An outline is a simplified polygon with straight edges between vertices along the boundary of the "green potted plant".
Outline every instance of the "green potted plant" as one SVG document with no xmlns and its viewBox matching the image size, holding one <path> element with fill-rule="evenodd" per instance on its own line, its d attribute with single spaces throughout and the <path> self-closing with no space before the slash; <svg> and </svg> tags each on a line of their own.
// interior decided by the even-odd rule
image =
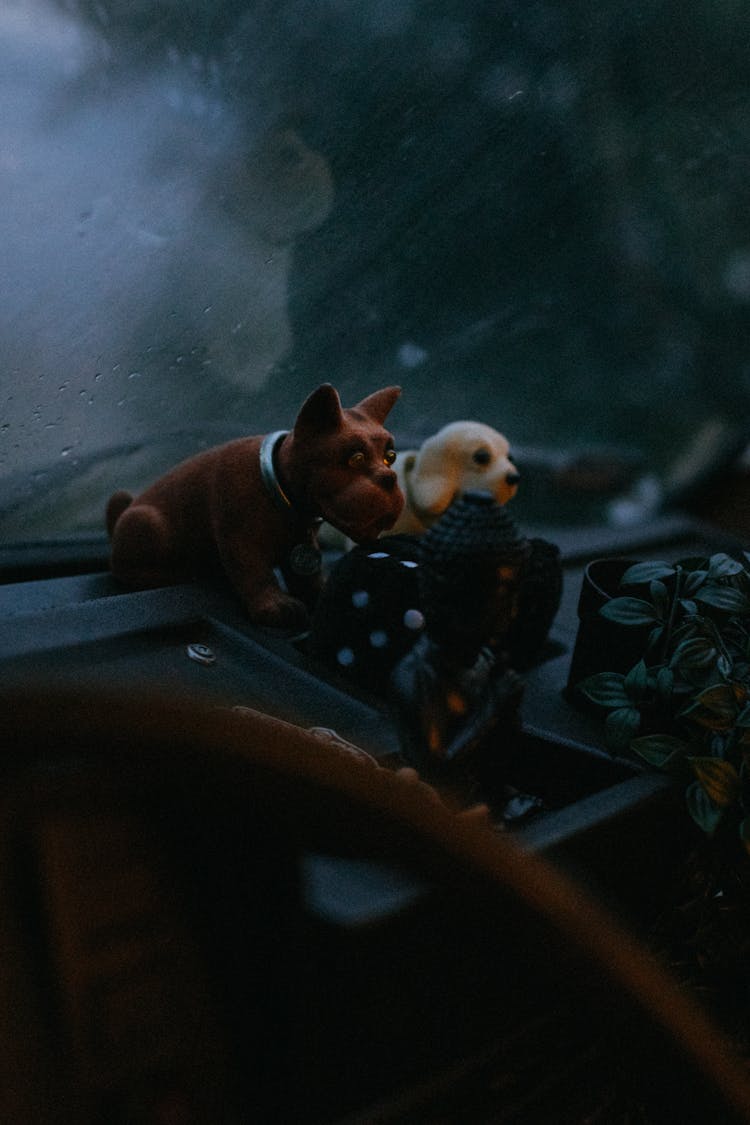
<svg viewBox="0 0 750 1125">
<path fill-rule="evenodd" d="M 750 553 L 736 559 L 721 552 L 709 558 L 683 560 L 676 563 L 649 561 L 615 566 L 616 586 L 611 592 L 599 590 L 598 627 L 607 629 L 607 643 L 594 648 L 586 637 L 588 622 L 583 614 L 569 684 L 571 697 L 597 710 L 604 718 L 607 745 L 618 752 L 631 751 L 652 765 L 685 780 L 687 807 L 694 821 L 710 836 L 734 834 L 750 853 Z M 618 637 L 623 637 L 629 665 L 625 667 L 618 653 Z M 592 659 L 598 660 L 598 670 L 591 671 Z M 634 651 L 634 636 L 640 638 Z"/>
</svg>

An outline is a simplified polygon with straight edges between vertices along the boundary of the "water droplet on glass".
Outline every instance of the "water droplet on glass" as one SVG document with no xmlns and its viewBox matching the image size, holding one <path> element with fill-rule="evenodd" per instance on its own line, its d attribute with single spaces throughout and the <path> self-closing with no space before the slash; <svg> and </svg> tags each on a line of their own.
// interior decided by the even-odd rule
<svg viewBox="0 0 750 1125">
<path fill-rule="evenodd" d="M 418 367 L 426 361 L 428 357 L 428 352 L 418 344 L 412 341 L 405 341 L 397 350 L 397 360 L 404 368 L 411 369 Z"/>
</svg>

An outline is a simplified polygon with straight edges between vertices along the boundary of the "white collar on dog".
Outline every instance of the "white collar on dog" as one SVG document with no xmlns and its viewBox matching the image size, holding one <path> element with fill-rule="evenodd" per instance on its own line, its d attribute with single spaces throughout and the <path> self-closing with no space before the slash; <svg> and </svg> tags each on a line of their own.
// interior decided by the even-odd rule
<svg viewBox="0 0 750 1125">
<path fill-rule="evenodd" d="M 277 509 L 290 514 L 294 512 L 294 506 L 291 500 L 282 487 L 277 475 L 274 462 L 276 448 L 290 431 L 274 431 L 264 437 L 259 452 L 259 464 L 262 481 L 266 490 Z M 314 516 L 302 517 L 309 526 L 316 526 L 323 522 L 322 516 Z M 298 519 L 302 513 L 297 512 Z"/>
<path fill-rule="evenodd" d="M 292 503 L 282 488 L 277 476 L 274 463 L 274 454 L 277 447 L 289 431 L 281 431 L 270 432 L 264 438 L 261 445 L 259 455 L 261 477 L 265 488 L 277 508 L 288 513 L 292 508 Z"/>
</svg>

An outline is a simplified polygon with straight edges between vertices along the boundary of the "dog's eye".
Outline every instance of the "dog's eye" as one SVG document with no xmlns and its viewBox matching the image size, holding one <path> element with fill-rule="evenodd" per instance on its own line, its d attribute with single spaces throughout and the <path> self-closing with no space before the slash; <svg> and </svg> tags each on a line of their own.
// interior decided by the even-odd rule
<svg viewBox="0 0 750 1125">
<path fill-rule="evenodd" d="M 473 454 L 473 459 L 476 464 L 481 466 L 485 466 L 489 464 L 491 460 L 491 454 L 489 450 L 485 448 L 478 448 Z"/>
<path fill-rule="evenodd" d="M 510 464 L 515 465 L 515 460 L 514 456 L 509 453 L 506 455 L 506 459 Z"/>
<path fill-rule="evenodd" d="M 388 448 L 385 453 L 383 460 L 386 465 L 391 466 L 395 462 L 397 455 L 396 450 L 392 448 Z"/>
<path fill-rule="evenodd" d="M 366 460 L 365 455 L 362 451 L 357 451 L 349 456 L 347 464 L 352 468 L 359 468 L 363 466 Z"/>
</svg>

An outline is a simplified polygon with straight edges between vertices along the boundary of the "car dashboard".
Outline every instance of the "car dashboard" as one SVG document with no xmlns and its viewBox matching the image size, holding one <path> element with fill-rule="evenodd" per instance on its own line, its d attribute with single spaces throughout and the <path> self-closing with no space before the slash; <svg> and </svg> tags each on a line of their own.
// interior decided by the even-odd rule
<svg viewBox="0 0 750 1125">
<path fill-rule="evenodd" d="M 72 1071 L 85 1092 L 80 1121 L 111 1103 L 126 1121 L 166 1121 L 172 1104 L 194 1114 L 184 1120 L 244 1120 L 242 1106 L 262 1106 L 263 1121 L 433 1121 L 451 1104 L 459 1120 L 536 1120 L 567 1096 L 604 1004 L 601 982 L 582 1027 L 565 973 L 554 967 L 558 939 L 531 933 L 512 902 L 499 922 L 490 907 L 446 911 L 445 890 L 429 871 L 404 869 L 399 856 L 361 842 L 361 824 L 338 811 L 335 846 L 314 836 L 294 843 L 287 812 L 278 823 L 262 803 L 236 807 L 236 793 L 215 794 L 212 766 L 184 806 L 179 755 L 153 783 L 142 763 L 134 791 L 132 759 L 142 723 L 145 745 L 155 713 L 168 712 L 176 748 L 206 723 L 220 744 L 225 724 L 248 720 L 247 746 L 253 745 L 258 717 L 330 750 L 333 774 L 341 757 L 389 782 L 406 776 L 398 723 L 388 702 L 323 667 L 306 652 L 306 636 L 251 625 L 230 587 L 218 581 L 127 592 L 107 571 L 106 542 L 95 538 L 42 555 L 10 548 L 2 552 L 0 666 L 7 707 L 18 706 L 46 731 L 27 761 L 36 762 L 35 803 L 25 830 L 35 842 L 20 867 L 37 890 L 23 909 L 26 926 L 37 927 L 33 953 L 55 981 L 52 1010 L 40 998 L 38 964 L 26 982 L 46 1027 L 61 1021 L 72 1048 Z M 601 721 L 572 704 L 566 685 L 576 637 L 580 584 L 588 559 L 602 555 L 671 558 L 709 553 L 729 543 L 719 530 L 679 514 L 627 531 L 580 530 L 559 536 L 564 576 L 562 602 L 540 659 L 525 672 L 520 734 L 507 742 L 497 733 L 498 789 L 481 793 L 455 776 L 447 789 L 435 788 L 449 837 L 479 800 L 490 808 L 489 836 L 518 845 L 518 855 L 541 857 L 637 932 L 645 932 L 676 878 L 696 832 L 669 777 L 605 749 Z M 551 1091 L 538 1090 L 523 1052 L 560 1054 L 561 1019 L 566 1044 Z M 604 1068 L 566 1120 L 625 1086 L 632 1097 L 631 1078 Z M 86 767 L 86 707 L 99 713 L 96 782 Z M 92 992 L 86 977 L 93 949 L 110 945 Z M 48 759 L 58 734 L 66 751 L 51 771 Z M 34 1109 L 34 1120 L 58 1120 L 50 1103 Z M 195 1058 L 183 1043 L 190 1028 L 202 1045 Z M 518 977 L 497 969 L 508 957 L 519 961 Z M 8 762 L 22 732 L 10 721 Z M 154 1042 L 134 1051 L 141 1023 Z M 213 1076 L 195 1084 L 196 1057 Z M 101 1055 L 79 1038 L 103 1035 Z M 89 879 L 85 872 L 98 853 L 101 870 Z M 120 725 L 130 740 L 122 763 Z M 275 1067 L 292 1085 L 270 1081 Z M 186 990 L 179 1004 L 163 996 Z"/>
</svg>

